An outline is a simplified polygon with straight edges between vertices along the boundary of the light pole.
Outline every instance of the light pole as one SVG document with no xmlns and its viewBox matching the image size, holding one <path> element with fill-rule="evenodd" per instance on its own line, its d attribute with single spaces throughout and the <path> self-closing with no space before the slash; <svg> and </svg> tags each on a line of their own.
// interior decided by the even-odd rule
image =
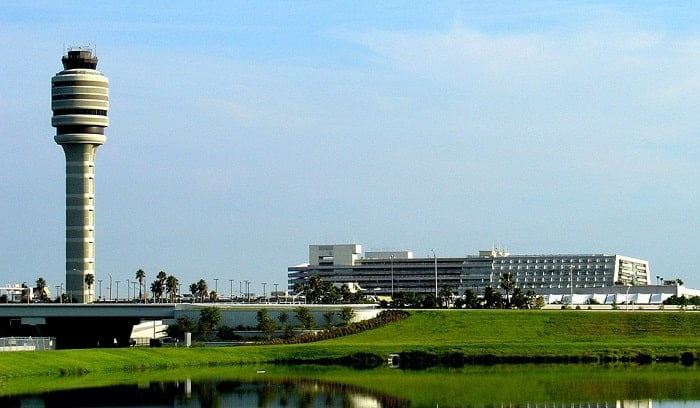
<svg viewBox="0 0 700 408">
<path fill-rule="evenodd" d="M 434 260 L 434 264 L 435 284 L 435 299 L 437 303 L 438 291 L 438 277 L 437 258 L 435 252 L 432 248 L 431 251 L 433 254 Z"/>
<path fill-rule="evenodd" d="M 229 279 L 230 285 L 230 302 L 233 302 L 233 279 Z"/>
<path fill-rule="evenodd" d="M 118 302 L 119 299 L 118 292 L 120 280 L 115 280 L 116 286 L 116 295 L 115 300 Z"/>
<path fill-rule="evenodd" d="M 250 295 L 249 286 L 250 282 L 249 280 L 245 280 L 244 282 L 246 285 L 246 295 L 248 303 L 250 303 Z"/>
<path fill-rule="evenodd" d="M 125 280 L 127 281 L 127 299 L 131 298 L 130 297 L 130 281 L 129 279 Z"/>
<path fill-rule="evenodd" d="M 264 302 L 267 303 L 266 290 L 266 284 L 267 284 L 266 282 L 262 282 L 263 290 L 263 292 Z"/>
<path fill-rule="evenodd" d="M 241 298 L 243 297 L 242 286 L 242 281 L 239 281 L 239 297 Z"/>
<path fill-rule="evenodd" d="M 219 280 L 218 278 L 214 278 L 215 284 L 215 291 L 217 294 L 218 296 L 218 280 Z"/>
<path fill-rule="evenodd" d="M 62 299 L 59 291 L 60 285 L 56 285 L 57 292 L 59 300 L 59 303 L 62 303 Z"/>
<path fill-rule="evenodd" d="M 63 294 L 63 283 L 61 283 L 60 286 L 60 291 L 61 295 L 60 299 L 61 299 L 60 303 L 64 303 L 62 302 Z"/>
<path fill-rule="evenodd" d="M 102 298 L 102 286 L 101 288 L 102 279 L 100 279 L 98 280 L 99 292 L 99 296 L 100 300 L 104 300 Z"/>
<path fill-rule="evenodd" d="M 109 288 L 109 299 L 111 302 L 112 298 L 112 278 L 111 274 L 108 274 L 110 279 Z"/>
<path fill-rule="evenodd" d="M 137 282 L 136 281 L 132 281 L 131 283 L 132 285 L 132 293 L 134 300 L 136 297 L 136 291 L 135 287 Z"/>
<path fill-rule="evenodd" d="M 279 303 L 279 293 L 277 287 L 278 287 L 278 283 L 273 283 L 274 287 L 275 287 L 275 291 L 276 303 Z"/>
</svg>

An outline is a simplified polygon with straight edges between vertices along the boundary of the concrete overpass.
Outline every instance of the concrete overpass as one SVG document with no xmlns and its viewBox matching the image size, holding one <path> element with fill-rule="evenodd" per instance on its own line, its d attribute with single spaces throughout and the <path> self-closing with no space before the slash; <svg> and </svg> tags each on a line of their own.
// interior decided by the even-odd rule
<svg viewBox="0 0 700 408">
<path fill-rule="evenodd" d="M 293 310 L 301 305 L 308 308 L 317 324 L 323 325 L 326 312 L 334 312 L 334 320 L 339 323 L 338 313 L 342 308 L 350 306 L 356 313 L 354 321 L 363 320 L 375 317 L 380 310 L 375 304 L 348 305 L 307 305 L 288 303 L 257 303 L 249 304 L 225 303 L 206 303 L 148 304 L 126 303 L 63 304 L 49 303 L 22 304 L 16 303 L 0 304 L 0 337 L 13 336 L 48 336 L 56 338 L 57 348 L 125 347 L 129 345 L 132 328 L 139 323 L 160 320 L 167 324 L 184 315 L 197 322 L 201 309 L 208 307 L 218 307 L 222 314 L 221 324 L 233 327 L 241 326 L 252 327 L 257 326 L 256 313 L 262 308 L 267 309 L 271 318 L 276 320 L 283 311 L 289 315 L 289 324 L 298 325 Z"/>
<path fill-rule="evenodd" d="M 0 337 L 11 336 L 47 336 L 56 337 L 57 348 L 116 347 L 128 346 L 132 327 L 144 321 L 174 319 L 175 304 L 57 304 L 53 303 L 21 304 L 0 304 Z"/>
</svg>

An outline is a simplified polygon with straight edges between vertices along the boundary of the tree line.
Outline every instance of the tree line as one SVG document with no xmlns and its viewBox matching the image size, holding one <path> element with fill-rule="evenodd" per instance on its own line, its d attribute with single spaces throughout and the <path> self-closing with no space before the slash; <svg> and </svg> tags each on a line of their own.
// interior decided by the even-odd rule
<svg viewBox="0 0 700 408">
<path fill-rule="evenodd" d="M 505 295 L 492 286 L 485 287 L 481 297 L 473 289 L 466 289 L 461 295 L 448 285 L 443 285 L 436 296 L 432 293 L 422 295 L 417 293 L 400 291 L 395 293 L 391 301 L 385 301 L 381 302 L 382 307 L 403 308 L 447 308 L 470 309 L 502 309 L 507 308 L 530 309 L 541 309 L 545 304 L 544 298 L 531 290 L 525 292 L 517 286 L 514 276 L 510 273 L 504 273 L 501 277 L 499 285 Z"/>
<path fill-rule="evenodd" d="M 259 330 L 270 340 L 275 332 L 281 331 L 281 338 L 287 338 L 294 337 L 294 330 L 310 330 L 316 328 L 324 328 L 329 329 L 336 326 L 338 318 L 343 326 L 347 326 L 356 315 L 354 310 L 350 307 L 344 307 L 339 312 L 329 311 L 324 312 L 323 317 L 325 322 L 324 326 L 319 326 L 309 308 L 301 306 L 294 309 L 293 315 L 298 322 L 297 326 L 290 324 L 290 314 L 286 311 L 279 312 L 276 320 L 271 317 L 269 311 L 265 308 L 259 309 L 256 314 L 257 325 L 253 327 L 247 327 L 239 326 L 235 328 L 220 323 L 222 317 L 220 308 L 214 307 L 206 307 L 201 310 L 197 322 L 187 316 L 180 316 L 173 325 L 168 326 L 167 333 L 170 337 L 182 340 L 187 332 L 192 333 L 194 339 L 200 341 L 207 341 L 216 340 L 227 341 L 240 339 L 234 331 Z"/>
<path fill-rule="evenodd" d="M 294 290 L 297 295 L 304 295 L 307 303 L 316 304 L 358 304 L 368 302 L 367 297 L 359 291 L 351 291 L 347 285 L 343 285 L 339 287 L 328 281 L 323 280 L 317 275 L 312 275 L 303 283 L 298 282 L 294 284 Z"/>
</svg>

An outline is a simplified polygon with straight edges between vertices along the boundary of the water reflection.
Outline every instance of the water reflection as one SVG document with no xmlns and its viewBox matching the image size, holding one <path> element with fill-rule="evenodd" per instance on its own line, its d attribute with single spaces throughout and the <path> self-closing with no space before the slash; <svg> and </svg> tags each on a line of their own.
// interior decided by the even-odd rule
<svg viewBox="0 0 700 408">
<path fill-rule="evenodd" d="M 94 376 L 53 378 L 44 387 L 55 391 L 32 394 L 38 385 L 29 385 L 16 395 L 0 397 L 0 407 L 272 407 L 388 407 L 557 408 L 607 407 L 614 408 L 686 408 L 700 405 L 700 370 L 671 366 L 639 367 L 608 367 L 576 365 L 540 366 L 473 367 L 451 370 L 446 369 L 421 371 L 381 369 L 362 371 L 326 366 L 273 366 L 257 374 L 254 368 L 243 366 L 201 370 L 125 373 L 121 376 Z M 21 384 L 0 381 L 0 393 L 23 389 Z"/>
<path fill-rule="evenodd" d="M 26 396 L 0 397 L 0 406 L 12 408 L 39 407 L 53 408 L 88 407 L 194 407 L 210 408 L 225 407 L 331 407 L 354 408 L 407 407 L 411 406 L 407 400 L 343 384 L 302 379 L 292 379 L 276 380 L 269 379 L 256 381 L 242 381 L 230 380 L 195 382 L 190 380 L 162 383 L 151 383 L 146 387 L 127 385 L 50 392 L 38 395 Z"/>
</svg>

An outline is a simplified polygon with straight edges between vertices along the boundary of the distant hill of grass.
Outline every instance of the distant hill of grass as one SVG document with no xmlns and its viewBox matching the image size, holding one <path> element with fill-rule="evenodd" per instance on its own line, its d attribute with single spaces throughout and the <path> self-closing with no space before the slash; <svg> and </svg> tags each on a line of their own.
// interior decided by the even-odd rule
<svg viewBox="0 0 700 408">
<path fill-rule="evenodd" d="M 91 372 L 107 372 L 163 368 L 264 363 L 274 361 L 334 359 L 360 352 L 377 354 L 383 357 L 391 353 L 414 351 L 437 353 L 459 353 L 467 357 L 491 356 L 502 357 L 539 357 L 580 356 L 595 360 L 610 357 L 645 355 L 650 358 L 677 359 L 683 353 L 700 357 L 700 312 L 621 312 L 481 310 L 441 310 L 437 311 L 413 311 L 409 318 L 374 330 L 321 342 L 290 345 L 266 345 L 218 348 L 162 348 L 98 349 L 0 353 L 0 376 L 52 375 Z"/>
</svg>

